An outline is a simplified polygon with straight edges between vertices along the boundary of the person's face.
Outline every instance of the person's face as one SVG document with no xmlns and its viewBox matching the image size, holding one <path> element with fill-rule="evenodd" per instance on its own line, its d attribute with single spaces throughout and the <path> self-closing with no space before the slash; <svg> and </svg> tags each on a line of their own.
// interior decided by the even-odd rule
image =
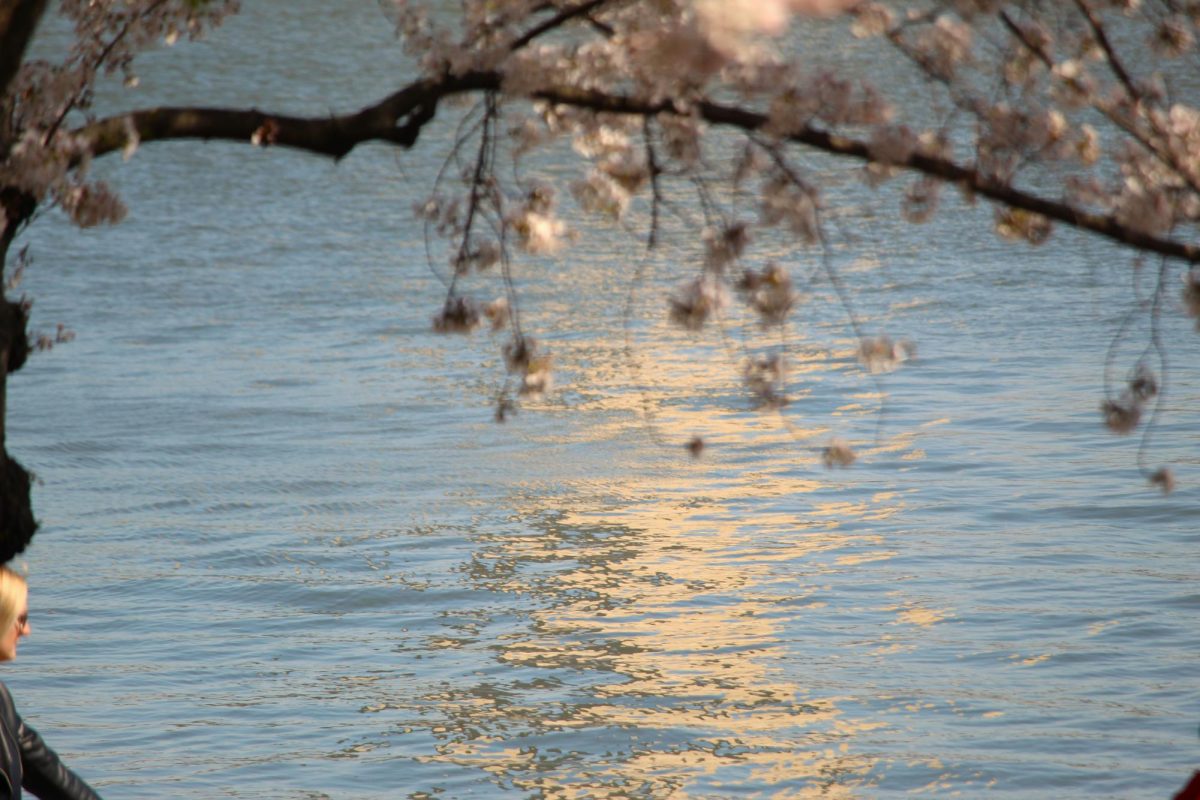
<svg viewBox="0 0 1200 800">
<path fill-rule="evenodd" d="M 18 613 L 15 621 L 0 633 L 0 661 L 10 661 L 16 658 L 18 641 L 21 637 L 29 634 L 31 629 L 28 620 L 28 600 L 27 590 L 22 592 L 18 602 Z"/>
</svg>

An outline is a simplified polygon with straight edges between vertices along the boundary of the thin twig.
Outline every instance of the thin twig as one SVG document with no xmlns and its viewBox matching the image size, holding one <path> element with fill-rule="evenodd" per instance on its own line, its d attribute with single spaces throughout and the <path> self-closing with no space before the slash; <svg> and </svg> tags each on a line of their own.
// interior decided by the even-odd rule
<svg viewBox="0 0 1200 800">
<path fill-rule="evenodd" d="M 1146 454 L 1149 449 L 1152 436 L 1157 427 L 1158 420 L 1164 404 L 1168 379 L 1169 366 L 1167 351 L 1162 341 L 1161 322 L 1161 312 L 1168 274 L 1168 263 L 1165 258 L 1160 261 L 1157 284 L 1150 315 L 1151 331 L 1150 342 L 1144 355 L 1143 360 L 1151 351 L 1157 356 L 1159 363 L 1159 377 L 1156 381 L 1155 402 L 1138 447 L 1137 460 L 1138 467 L 1146 477 L 1150 477 L 1150 470 L 1146 465 Z"/>
<path fill-rule="evenodd" d="M 494 152 L 492 139 L 495 135 L 493 129 L 495 121 L 497 103 L 495 93 L 488 93 L 485 98 L 486 106 L 478 153 L 470 186 L 467 215 L 458 252 L 453 267 L 453 276 L 448 291 L 448 297 L 453 297 L 459 278 L 462 274 L 469 250 L 474 223 L 480 201 L 480 190 L 490 170 L 490 155 Z"/>
<path fill-rule="evenodd" d="M 652 196 L 651 209 L 651 222 L 647 240 L 647 250 L 653 250 L 657 243 L 660 215 L 660 206 L 663 201 L 663 197 L 660 184 L 660 170 L 653 142 L 651 126 L 651 117 L 647 116 L 643 118 L 643 139 L 647 162 L 647 168 L 650 180 Z"/>
<path fill-rule="evenodd" d="M 545 33 L 560 27 L 567 22 L 575 18 L 584 17 L 593 22 L 589 16 L 595 9 L 611 0 L 589 0 L 582 4 L 564 9 L 551 18 L 531 29 L 512 43 L 510 50 L 514 52 L 526 46 L 536 38 Z"/>
<path fill-rule="evenodd" d="M 43 138 L 43 146 L 47 146 L 59 129 L 67 116 L 78 104 L 88 82 L 87 71 L 97 72 L 114 49 L 124 38 L 128 33 L 136 17 L 147 17 L 168 1 L 166 0 L 157 0 L 153 4 L 139 14 L 128 20 L 122 28 L 100 52 L 93 64 L 84 67 L 85 71 L 81 79 L 81 84 L 79 89 L 66 104 Z"/>
</svg>

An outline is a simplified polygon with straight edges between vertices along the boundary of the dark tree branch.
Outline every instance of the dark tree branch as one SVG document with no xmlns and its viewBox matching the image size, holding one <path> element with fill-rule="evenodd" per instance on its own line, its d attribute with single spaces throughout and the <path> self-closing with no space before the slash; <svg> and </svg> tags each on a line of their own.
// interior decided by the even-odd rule
<svg viewBox="0 0 1200 800">
<path fill-rule="evenodd" d="M 896 165 L 940 179 L 1003 205 L 1026 210 L 1140 250 L 1185 260 L 1191 263 L 1200 263 L 1200 246 L 1143 232 L 1120 223 L 1115 216 L 1093 213 L 1066 202 L 1042 197 L 981 172 L 972 165 L 962 165 L 946 159 L 914 152 L 902 163 Z M 672 102 L 649 103 L 633 98 L 576 90 L 538 93 L 539 99 L 601 112 L 638 115 L 668 113 L 678 113 Z M 868 163 L 873 160 L 868 143 L 835 134 L 808 125 L 783 138 L 827 153 Z M 749 132 L 763 130 L 768 122 L 767 116 L 744 108 L 702 101 L 696 105 L 700 117 L 710 123 Z"/>
<path fill-rule="evenodd" d="M 415 144 L 423 126 L 433 118 L 439 101 L 456 94 L 501 90 L 503 76 L 492 70 L 435 79 L 423 79 L 355 113 L 318 119 L 267 114 L 261 111 L 206 108 L 158 108 L 100 120 L 75 131 L 91 143 L 93 155 L 102 155 L 125 147 L 131 125 L 142 142 L 188 138 L 219 139 L 248 142 L 257 137 L 263 144 L 286 146 L 339 159 L 366 141 L 385 141 L 410 149 Z M 982 172 L 975 166 L 917 152 L 896 165 L 954 184 L 967 192 L 1013 208 L 1025 210 L 1143 251 L 1200 264 L 1200 245 L 1157 236 L 1120 223 L 1115 216 L 1091 212 L 1070 203 L 1041 196 Z M 538 91 L 531 99 L 593 112 L 642 117 L 681 113 L 671 100 L 652 102 L 640 98 L 567 87 Z M 874 161 L 868 143 L 807 125 L 781 138 L 833 155 L 868 163 Z M 768 124 L 767 115 L 744 108 L 706 101 L 695 104 L 696 115 L 708 123 L 747 132 L 762 132 Z"/>
<path fill-rule="evenodd" d="M 1074 0 L 1075 4 L 1086 21 L 1097 43 L 1103 50 L 1110 68 L 1128 93 L 1132 101 L 1136 103 L 1141 100 L 1141 94 L 1133 78 L 1125 68 L 1108 37 L 1105 28 L 1096 16 L 1092 9 L 1085 0 Z"/>
<path fill-rule="evenodd" d="M 659 232 L 660 210 L 664 198 L 660 181 L 661 171 L 653 141 L 651 126 L 651 117 L 643 117 L 643 142 L 646 155 L 652 197 L 651 210 L 651 219 L 647 242 L 647 250 L 653 250 L 657 245 Z"/>
<path fill-rule="evenodd" d="M 579 5 L 563 9 L 553 17 L 536 26 L 513 42 L 510 49 L 515 52 L 528 44 L 534 39 L 547 32 L 560 27 L 572 19 L 581 17 L 589 20 L 593 24 L 597 24 L 588 16 L 596 9 L 611 0 L 588 0 Z"/>
<path fill-rule="evenodd" d="M 132 131 L 141 142 L 200 138 L 239 141 L 289 147 L 339 159 L 360 144 L 371 141 L 388 142 L 409 149 L 415 144 L 422 128 L 434 118 L 439 100 L 456 94 L 500 89 L 500 75 L 492 72 L 478 72 L 435 80 L 427 79 L 416 82 L 372 105 L 350 114 L 317 118 L 269 114 L 255 109 L 247 110 L 194 107 L 160 107 L 107 118 L 79 127 L 74 133 L 87 141 L 93 156 L 104 155 L 123 148 L 130 142 Z"/>
<path fill-rule="evenodd" d="M 477 72 L 434 80 L 419 81 L 354 114 L 318 119 L 267 114 L 263 112 L 212 108 L 157 108 L 106 119 L 87 125 L 75 132 L 90 140 L 92 155 L 98 156 L 123 148 L 129 140 L 131 125 L 140 141 L 189 138 L 238 140 L 249 141 L 257 135 L 261 143 L 291 147 L 339 159 L 359 144 L 373 140 L 390 142 L 409 149 L 414 145 L 422 127 L 434 117 L 438 102 L 445 97 L 469 91 L 494 91 L 500 89 L 501 79 L 497 72 Z M 514 51 L 529 44 L 532 40 L 577 18 L 585 18 L 610 0 L 587 0 L 579 5 L 567 8 L 525 33 L 509 47 Z"/>
<path fill-rule="evenodd" d="M 486 176 L 491 173 L 492 165 L 491 157 L 495 134 L 494 130 L 497 114 L 497 102 L 494 93 L 489 92 L 486 97 L 486 107 L 478 152 L 472 178 L 466 219 L 464 225 L 459 250 L 455 259 L 453 276 L 448 291 L 447 304 L 453 298 L 458 281 L 466 269 L 467 260 L 472 243 L 473 228 L 482 200 L 481 194 Z"/>
</svg>

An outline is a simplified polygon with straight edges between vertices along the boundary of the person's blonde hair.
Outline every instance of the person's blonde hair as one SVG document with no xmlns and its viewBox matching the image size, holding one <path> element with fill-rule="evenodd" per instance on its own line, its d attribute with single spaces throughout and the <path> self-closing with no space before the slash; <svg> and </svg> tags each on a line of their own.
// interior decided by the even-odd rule
<svg viewBox="0 0 1200 800">
<path fill-rule="evenodd" d="M 27 595 L 28 589 L 25 577 L 8 566 L 0 566 L 0 630 L 7 630 L 9 626 L 15 625 L 22 599 Z"/>
</svg>

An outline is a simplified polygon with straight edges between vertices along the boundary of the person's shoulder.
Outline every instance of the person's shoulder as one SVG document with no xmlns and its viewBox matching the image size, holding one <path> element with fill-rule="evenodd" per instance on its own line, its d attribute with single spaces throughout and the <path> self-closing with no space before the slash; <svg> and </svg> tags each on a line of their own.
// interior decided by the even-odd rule
<svg viewBox="0 0 1200 800">
<path fill-rule="evenodd" d="M 16 714 L 15 703 L 6 685 L 0 680 L 0 716 L 7 719 Z"/>
</svg>

